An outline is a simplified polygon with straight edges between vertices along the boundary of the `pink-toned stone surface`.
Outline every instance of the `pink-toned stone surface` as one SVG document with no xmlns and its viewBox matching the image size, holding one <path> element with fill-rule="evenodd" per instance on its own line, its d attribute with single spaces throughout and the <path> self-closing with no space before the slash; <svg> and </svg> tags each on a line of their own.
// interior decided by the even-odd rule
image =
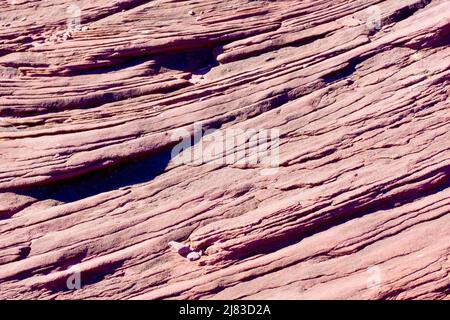
<svg viewBox="0 0 450 320">
<path fill-rule="evenodd" d="M 276 1 L 224 0 L 181 1 L 169 0 L 75 1 L 0 1 L 0 286 L 0 298 L 91 299 L 449 299 L 450 290 L 450 2 L 446 0 L 308 0 L 280 0 Z M 170 158 L 174 131 L 183 127 L 192 132 L 195 121 L 224 129 L 276 128 L 280 130 L 280 166 L 276 175 L 260 175 L 260 165 L 178 164 Z M 74 4 L 81 8 L 81 27 L 67 31 L 67 8 Z M 82 289 L 69 291 L 65 284 L 75 265 L 81 272 Z M 201 258 L 191 262 L 175 250 L 173 241 L 186 244 Z M 380 11 L 381 24 L 379 31 L 368 28 L 374 6 Z"/>
</svg>

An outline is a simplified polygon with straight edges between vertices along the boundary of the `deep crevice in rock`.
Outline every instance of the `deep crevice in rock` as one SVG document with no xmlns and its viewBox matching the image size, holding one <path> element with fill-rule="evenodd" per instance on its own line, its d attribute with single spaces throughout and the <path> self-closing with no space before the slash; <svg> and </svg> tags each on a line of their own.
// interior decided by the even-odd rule
<svg viewBox="0 0 450 320">
<path fill-rule="evenodd" d="M 52 199 L 66 203 L 76 201 L 102 193 L 111 191 L 128 186 L 151 181 L 165 170 L 171 158 L 171 149 L 166 149 L 155 154 L 133 159 L 129 159 L 108 167 L 96 170 L 90 173 L 82 174 L 78 176 L 60 181 L 29 187 L 15 192 L 19 194 L 32 197 L 39 200 L 43 200 Z"/>
</svg>

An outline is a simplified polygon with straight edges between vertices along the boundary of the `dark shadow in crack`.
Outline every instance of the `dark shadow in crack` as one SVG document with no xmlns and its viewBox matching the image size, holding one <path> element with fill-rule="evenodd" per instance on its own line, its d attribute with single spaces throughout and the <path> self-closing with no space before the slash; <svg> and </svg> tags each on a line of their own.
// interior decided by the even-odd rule
<svg viewBox="0 0 450 320">
<path fill-rule="evenodd" d="M 51 199 L 67 203 L 72 202 L 121 188 L 151 181 L 159 175 L 163 173 L 172 158 L 172 147 L 176 145 L 175 142 L 172 146 L 168 146 L 163 150 L 155 154 L 142 156 L 142 157 L 118 163 L 109 167 L 85 174 L 69 179 L 15 191 L 18 194 L 32 197 L 38 200 L 47 200 Z M 195 146 L 205 134 L 205 130 L 216 129 L 220 129 L 222 122 L 212 122 L 208 124 L 203 124 L 203 132 L 197 139 L 191 138 L 191 142 L 190 147 Z M 189 146 L 185 146 L 184 149 L 189 148 Z"/>
<path fill-rule="evenodd" d="M 151 181 L 160 174 L 164 172 L 171 158 L 171 148 L 154 155 L 129 161 L 128 162 L 119 164 L 74 178 L 41 186 L 32 187 L 25 190 L 17 191 L 18 194 L 29 196 L 39 200 L 53 199 L 59 201 L 67 203 L 80 200 L 85 198 L 124 187 Z"/>
<path fill-rule="evenodd" d="M 326 75 L 322 77 L 325 83 L 329 84 L 342 80 L 346 78 L 351 77 L 356 70 L 356 63 L 349 62 L 345 67 L 341 69 Z"/>
<path fill-rule="evenodd" d="M 160 72 L 166 70 L 174 70 L 193 73 L 202 75 L 207 73 L 211 68 L 218 65 L 218 63 L 214 54 L 214 46 L 209 46 L 204 48 L 187 50 L 175 52 L 167 53 L 163 55 L 158 55 L 154 57 L 155 61 L 157 62 L 160 67 Z"/>
</svg>

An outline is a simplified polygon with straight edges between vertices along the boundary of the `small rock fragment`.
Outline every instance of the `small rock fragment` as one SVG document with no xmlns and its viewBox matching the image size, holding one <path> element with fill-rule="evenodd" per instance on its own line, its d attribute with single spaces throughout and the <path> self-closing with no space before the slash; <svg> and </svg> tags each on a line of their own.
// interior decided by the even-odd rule
<svg viewBox="0 0 450 320">
<path fill-rule="evenodd" d="M 190 252 L 187 256 L 187 259 L 190 261 L 194 261 L 199 260 L 201 256 L 200 253 L 193 251 L 194 252 Z"/>
<path fill-rule="evenodd" d="M 68 31 L 64 33 L 62 37 L 62 40 L 65 41 L 71 39 L 72 39 L 72 33 L 69 31 Z"/>
<path fill-rule="evenodd" d="M 189 13 L 189 15 L 194 16 L 195 14 L 196 13 L 192 10 L 190 10 Z"/>
</svg>

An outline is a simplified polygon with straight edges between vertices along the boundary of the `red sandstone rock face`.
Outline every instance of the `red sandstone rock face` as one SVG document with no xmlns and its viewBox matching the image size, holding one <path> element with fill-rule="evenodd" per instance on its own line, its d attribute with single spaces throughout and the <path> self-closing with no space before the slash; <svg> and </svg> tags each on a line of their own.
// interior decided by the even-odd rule
<svg viewBox="0 0 450 320">
<path fill-rule="evenodd" d="M 0 298 L 117 299 L 308 299 L 313 298 L 376 299 L 448 299 L 450 292 L 450 103 L 450 2 L 446 0 L 286 0 L 270 1 L 230 0 L 177 1 L 173 0 L 71 1 L 37 1 L 7 0 L 0 4 Z M 277 168 L 270 174 L 261 174 L 264 163 L 180 163 L 172 154 L 177 130 L 184 129 L 185 139 L 195 132 L 194 124 L 200 120 L 206 128 L 225 130 L 277 129 L 280 134 Z M 82 288 L 67 288 L 68 278 L 79 276 Z M 235 154 L 241 146 L 224 144 L 226 156 Z"/>
</svg>

